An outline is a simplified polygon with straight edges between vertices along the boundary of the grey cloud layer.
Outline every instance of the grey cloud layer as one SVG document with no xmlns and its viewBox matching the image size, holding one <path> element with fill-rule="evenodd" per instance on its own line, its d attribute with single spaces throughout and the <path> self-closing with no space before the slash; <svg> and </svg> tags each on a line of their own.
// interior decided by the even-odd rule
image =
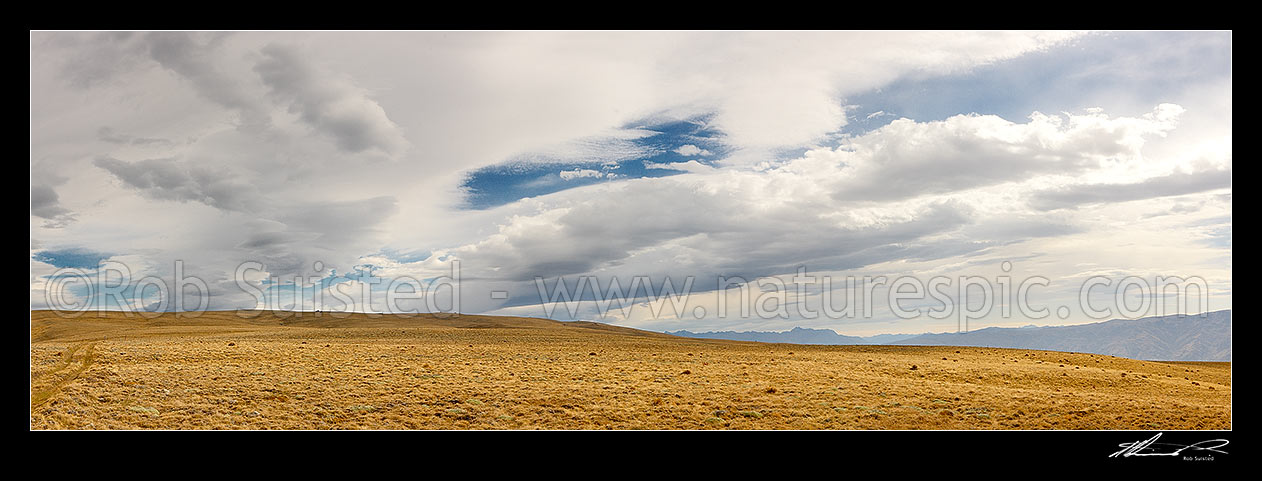
<svg viewBox="0 0 1262 481">
<path fill-rule="evenodd" d="M 153 72 L 173 74 L 174 86 L 209 102 L 206 118 L 198 127 L 193 113 L 178 118 L 195 126 L 185 143 L 115 127 L 116 121 L 102 121 L 92 138 L 113 152 L 89 157 L 88 166 L 121 186 L 159 204 L 164 213 L 180 209 L 177 203 L 194 203 L 220 210 L 219 218 L 190 219 L 177 229 L 190 231 L 184 249 L 166 253 L 151 249 L 147 256 L 152 272 L 170 275 L 170 264 L 176 260 L 188 261 L 189 271 L 207 279 L 229 280 L 238 263 L 248 260 L 264 262 L 268 274 L 288 277 L 310 273 L 315 260 L 345 272 L 355 265 L 357 257 L 380 248 L 380 225 L 398 212 L 396 197 L 365 191 L 324 196 L 325 187 L 373 175 L 366 167 L 384 154 L 396 155 L 406 149 L 407 141 L 378 104 L 348 76 L 326 71 L 309 60 L 301 49 L 265 44 L 242 56 L 235 45 L 240 34 L 171 32 L 126 34 L 69 34 L 51 37 L 49 47 L 69 52 L 61 73 L 74 88 L 104 91 Z M 32 214 L 49 220 L 45 228 L 74 221 L 74 213 L 62 205 L 52 182 L 35 173 L 55 171 L 55 164 L 38 170 L 32 165 Z M 129 213 L 128 222 L 143 222 L 144 217 Z M 298 123 L 287 121 L 286 111 L 296 115 Z M 228 296 L 222 302 L 241 301 L 239 297 Z"/>
<path fill-rule="evenodd" d="M 1033 194 L 1030 202 L 1033 207 L 1043 211 L 1077 207 L 1083 205 L 1133 201 L 1198 193 L 1231 187 L 1232 173 L 1230 169 L 1189 173 L 1177 172 L 1132 183 L 1113 183 L 1077 184 L 1056 189 L 1040 191 Z"/>
<path fill-rule="evenodd" d="M 254 68 L 275 98 L 288 105 L 289 111 L 297 114 L 314 129 L 332 137 L 340 149 L 350 152 L 361 152 L 372 149 L 391 155 L 398 153 L 407 145 L 400 131 L 376 102 L 368 98 L 362 90 L 335 75 L 318 72 L 302 58 L 296 50 L 272 44 L 262 49 L 263 58 Z"/>
<path fill-rule="evenodd" d="M 98 157 L 93 164 L 112 174 L 127 186 L 138 190 L 146 196 L 157 200 L 193 201 L 229 211 L 250 211 L 258 200 L 257 188 L 242 182 L 224 167 L 204 167 L 171 159 L 148 159 L 135 162 L 126 162 L 109 157 Z"/>
<path fill-rule="evenodd" d="M 402 133 L 381 107 L 350 79 L 334 73 L 322 71 L 306 59 L 298 49 L 274 44 L 263 46 L 249 74 L 223 67 L 227 62 L 221 47 L 231 34 L 219 33 L 159 32 L 130 34 L 109 32 L 77 39 L 80 54 L 65 64 L 64 70 L 71 83 L 81 88 L 91 88 L 147 61 L 151 61 L 181 77 L 202 97 L 237 113 L 241 127 L 247 129 L 264 129 L 272 127 L 271 107 L 259 97 L 265 91 L 317 132 L 332 139 L 337 147 L 348 152 L 379 151 L 388 155 L 399 154 L 408 145 Z M 107 129 L 102 131 L 101 140 L 132 143 L 161 140 L 117 136 Z"/>
<path fill-rule="evenodd" d="M 196 39 L 193 34 L 178 32 L 154 32 L 146 36 L 149 55 L 162 66 L 177 73 L 190 82 L 199 94 L 220 105 L 238 111 L 242 116 L 243 127 L 260 128 L 270 122 L 267 113 L 261 109 L 245 89 L 240 80 L 220 69 L 215 61 L 216 47 L 224 38 L 224 34 L 198 35 Z"/>
<path fill-rule="evenodd" d="M 158 138 L 135 137 L 135 136 L 117 132 L 111 127 L 105 126 L 98 129 L 98 138 L 103 141 L 114 144 L 118 144 L 137 145 L 141 146 L 155 144 L 172 144 L 170 140 Z"/>
<path fill-rule="evenodd" d="M 1174 120 L 1182 109 L 1175 106 L 1160 106 L 1150 118 L 1108 119 L 1098 115 L 1070 116 L 1068 120 L 1034 113 L 1027 124 L 1012 123 L 996 116 L 960 115 L 943 121 L 919 123 L 908 119 L 900 119 L 844 145 L 839 151 L 840 161 L 849 164 L 833 195 L 839 200 L 893 200 L 928 194 L 944 193 L 1028 178 L 1036 175 L 1052 173 L 1074 175 L 1099 166 L 1110 159 L 1125 160 L 1137 157 L 1145 137 L 1161 135 L 1174 127 Z"/>
</svg>

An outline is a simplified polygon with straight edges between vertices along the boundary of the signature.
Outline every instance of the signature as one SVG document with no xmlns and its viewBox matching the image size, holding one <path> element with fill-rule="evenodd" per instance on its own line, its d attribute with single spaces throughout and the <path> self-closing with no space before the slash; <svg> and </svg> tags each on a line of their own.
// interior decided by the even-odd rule
<svg viewBox="0 0 1262 481">
<path fill-rule="evenodd" d="M 1183 445 L 1171 443 L 1158 443 L 1157 441 L 1164 433 L 1159 433 L 1146 440 L 1118 444 L 1122 449 L 1110 455 L 1109 457 L 1153 456 L 1178 456 L 1189 450 L 1226 454 L 1226 452 L 1219 450 L 1230 442 L 1225 439 L 1216 439 L 1198 442 L 1188 445 Z"/>
</svg>

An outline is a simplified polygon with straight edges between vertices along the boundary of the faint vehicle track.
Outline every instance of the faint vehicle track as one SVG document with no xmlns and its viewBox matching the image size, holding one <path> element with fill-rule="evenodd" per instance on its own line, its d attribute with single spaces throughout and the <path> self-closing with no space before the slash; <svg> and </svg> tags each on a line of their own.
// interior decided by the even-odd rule
<svg viewBox="0 0 1262 481">
<path fill-rule="evenodd" d="M 32 375 L 32 381 L 42 378 L 46 376 L 58 373 L 73 364 L 73 357 L 76 352 L 86 344 L 84 342 L 79 344 L 70 346 L 64 351 L 60 357 L 60 362 L 50 370 L 36 373 Z"/>
<path fill-rule="evenodd" d="M 33 380 L 56 374 L 74 366 L 71 370 L 51 385 L 43 389 L 31 391 L 31 409 L 33 410 L 49 401 L 67 385 L 76 379 L 92 365 L 95 357 L 94 350 L 97 342 L 85 342 L 68 347 L 64 352 L 62 362 L 49 371 L 37 374 L 32 377 Z M 82 351 L 76 362 L 75 357 Z"/>
</svg>

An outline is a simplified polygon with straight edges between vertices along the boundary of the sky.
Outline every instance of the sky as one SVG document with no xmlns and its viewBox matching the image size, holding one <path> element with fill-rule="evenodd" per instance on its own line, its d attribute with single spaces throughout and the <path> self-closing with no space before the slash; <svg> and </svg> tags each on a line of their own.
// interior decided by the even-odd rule
<svg viewBox="0 0 1262 481">
<path fill-rule="evenodd" d="M 593 320 L 650 330 L 786 330 L 794 327 L 829 328 L 848 335 L 955 331 L 965 310 L 978 311 L 968 327 L 1058 325 L 1100 320 L 1082 307 L 1084 283 L 1097 275 L 1113 282 L 1085 296 L 1129 313 L 1142 311 L 1144 290 L 1115 289 L 1124 279 L 1195 278 L 1204 282 L 1208 307 L 1187 306 L 1188 313 L 1231 308 L 1231 32 L 912 31 L 510 32 L 30 32 L 30 233 L 31 309 L 71 305 L 151 311 L 256 308 L 382 312 L 392 282 L 405 280 L 426 299 L 405 298 L 397 304 L 429 312 L 456 305 L 464 313 Z M 911 303 L 873 302 L 863 315 L 811 316 L 805 308 L 868 286 L 882 299 L 892 290 L 877 278 L 954 279 L 942 292 L 958 306 L 955 316 L 901 315 Z M 1026 315 L 1002 297 L 983 313 L 961 278 L 1047 279 L 1028 292 L 1051 315 Z M 595 282 L 570 311 L 544 302 L 559 282 L 569 288 Z M 594 301 L 616 280 L 624 288 L 637 278 L 645 288 L 607 310 Z M 677 289 L 692 279 L 683 307 L 653 294 L 668 280 Z M 833 281 L 793 288 L 803 274 Z M 1176 296 L 1153 295 L 1151 307 L 1168 305 Z"/>
</svg>

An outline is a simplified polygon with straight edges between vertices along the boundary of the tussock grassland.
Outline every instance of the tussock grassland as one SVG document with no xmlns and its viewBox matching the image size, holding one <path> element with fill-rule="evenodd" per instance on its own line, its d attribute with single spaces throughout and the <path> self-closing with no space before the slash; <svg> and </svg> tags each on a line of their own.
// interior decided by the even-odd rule
<svg viewBox="0 0 1262 481">
<path fill-rule="evenodd" d="M 563 323 L 538 319 L 478 316 L 434 317 L 281 317 L 271 312 L 246 320 L 230 312 L 210 312 L 194 319 L 165 314 L 153 320 L 116 313 L 65 318 L 48 311 L 31 311 L 31 428 L 43 429 L 1230 429 L 1230 363 L 1151 362 L 1089 354 L 966 347 L 812 346 L 687 339 L 593 323 Z"/>
</svg>

